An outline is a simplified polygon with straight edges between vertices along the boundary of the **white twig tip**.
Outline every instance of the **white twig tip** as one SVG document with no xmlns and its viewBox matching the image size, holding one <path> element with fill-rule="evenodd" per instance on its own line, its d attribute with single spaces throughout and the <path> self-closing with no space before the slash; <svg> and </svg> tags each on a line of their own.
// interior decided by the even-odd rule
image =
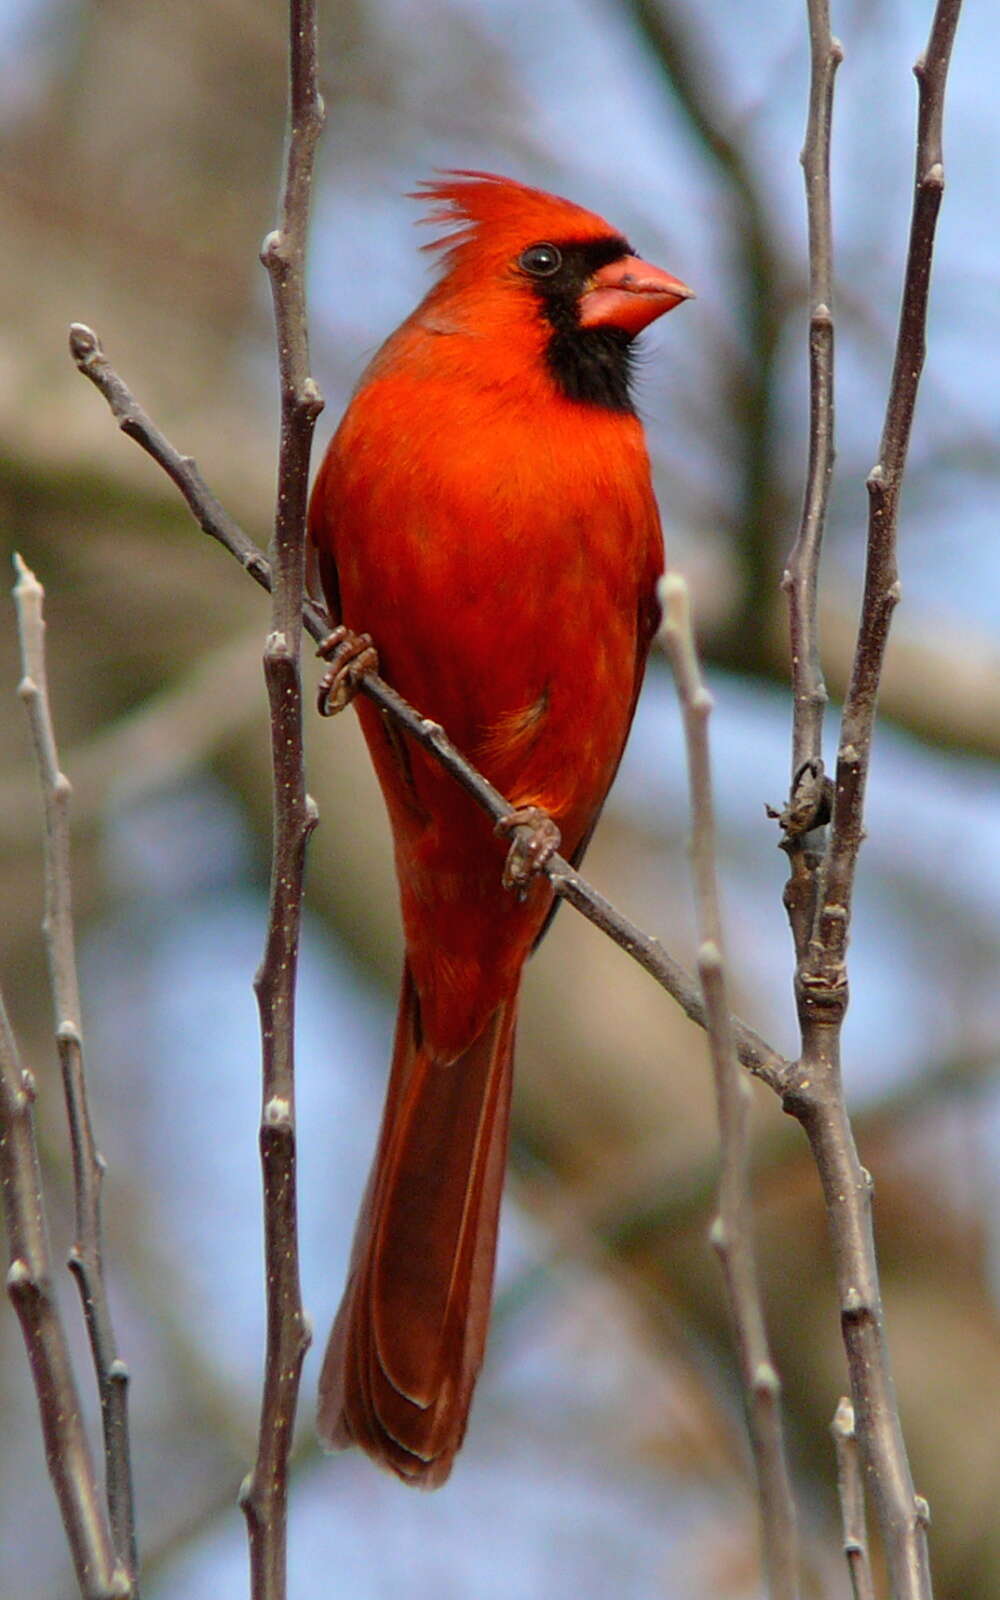
<svg viewBox="0 0 1000 1600">
<path fill-rule="evenodd" d="M 37 598 L 40 602 L 44 597 L 44 589 L 32 570 L 26 564 L 20 554 L 15 552 L 12 559 L 17 579 L 13 592 L 17 598 Z"/>
<path fill-rule="evenodd" d="M 100 351 L 100 342 L 94 330 L 82 323 L 75 322 L 70 324 L 69 335 L 70 351 L 75 361 L 81 362 Z"/>
<path fill-rule="evenodd" d="M 669 636 L 685 631 L 689 627 L 690 600 L 688 583 L 679 572 L 667 571 L 660 579 L 657 586 L 657 596 L 663 612 L 663 618 L 659 631 L 659 641 L 665 645 Z"/>
<path fill-rule="evenodd" d="M 773 1364 L 767 1361 L 761 1361 L 755 1369 L 753 1376 L 753 1385 L 756 1392 L 773 1400 L 781 1393 L 781 1386 L 778 1374 Z"/>
</svg>

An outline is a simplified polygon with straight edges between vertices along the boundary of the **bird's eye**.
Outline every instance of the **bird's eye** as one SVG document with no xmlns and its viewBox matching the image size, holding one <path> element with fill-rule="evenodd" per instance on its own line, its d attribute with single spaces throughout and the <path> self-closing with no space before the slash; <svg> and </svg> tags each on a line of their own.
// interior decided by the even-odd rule
<svg viewBox="0 0 1000 1600">
<path fill-rule="evenodd" d="M 543 278 L 552 276 L 559 271 L 562 264 L 562 255 L 558 248 L 548 243 L 537 243 L 526 249 L 519 258 L 520 267 L 533 276 Z"/>
</svg>

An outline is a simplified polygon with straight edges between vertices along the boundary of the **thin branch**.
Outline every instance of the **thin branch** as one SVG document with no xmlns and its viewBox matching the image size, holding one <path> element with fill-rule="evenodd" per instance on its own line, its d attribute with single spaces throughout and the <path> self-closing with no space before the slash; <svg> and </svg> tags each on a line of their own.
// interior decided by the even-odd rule
<svg viewBox="0 0 1000 1600">
<path fill-rule="evenodd" d="M 84 1068 L 82 1028 L 72 915 L 68 810 L 71 785 L 60 769 L 48 696 L 42 606 L 44 590 L 19 556 L 13 557 L 18 578 L 14 590 L 22 664 L 19 692 L 28 716 L 42 790 L 44 811 L 45 911 L 43 926 L 48 959 L 55 1028 L 71 1140 L 75 1207 L 75 1238 L 68 1261 L 79 1287 L 98 1385 L 103 1427 L 107 1500 L 116 1559 L 137 1592 L 137 1558 L 128 1419 L 128 1369 L 118 1353 L 103 1270 L 100 1195 L 104 1163 L 97 1147 L 90 1118 Z"/>
<path fill-rule="evenodd" d="M 734 1328 L 756 1474 L 764 1562 L 771 1600 L 797 1600 L 799 1589 L 796 1515 L 785 1456 L 781 1411 L 781 1386 L 768 1343 L 753 1242 L 750 1177 L 749 1080 L 738 1069 L 729 1011 L 716 866 L 715 826 L 707 727 L 712 702 L 701 675 L 694 644 L 687 584 L 672 572 L 661 581 L 660 594 L 664 615 L 660 638 L 671 659 L 683 715 L 689 772 L 693 872 L 699 936 L 698 969 L 704 995 L 720 1132 L 721 1168 L 718 1211 L 710 1234 L 721 1259 Z"/>
<path fill-rule="evenodd" d="M 796 994 L 802 1038 L 802 1059 L 784 1098 L 785 1107 L 801 1121 L 809 1139 L 824 1193 L 837 1275 L 842 1328 L 860 1449 L 874 1497 L 894 1600 L 930 1600 L 931 1586 L 926 1544 L 927 1505 L 914 1491 L 896 1398 L 885 1332 L 871 1215 L 872 1179 L 859 1161 L 844 1098 L 840 1072 L 840 1034 L 848 999 L 846 956 L 854 880 L 863 830 L 863 808 L 878 692 L 892 613 L 899 595 L 896 561 L 898 502 L 925 346 L 926 311 L 936 223 L 944 183 L 941 137 L 947 71 L 961 0 L 938 0 L 925 57 L 916 64 L 919 92 L 915 193 L 896 352 L 878 461 L 868 478 L 869 518 L 864 598 L 851 679 L 842 719 L 830 836 L 820 871 L 814 922 L 796 971 Z"/>
<path fill-rule="evenodd" d="M 3 1000 L 0 994 L 0 1177 L 9 1253 L 6 1289 L 19 1318 L 36 1392 L 48 1469 L 65 1529 L 80 1593 L 87 1600 L 108 1600 L 134 1594 L 126 1574 L 116 1569 L 110 1534 L 81 1413 L 80 1402 L 64 1330 L 52 1287 L 49 1246 L 34 1124 L 35 1081 L 30 1073 L 22 1068 Z"/>
<path fill-rule="evenodd" d="M 827 695 L 821 663 L 817 600 L 819 569 L 834 458 L 834 368 L 833 255 L 829 168 L 834 82 L 843 51 L 830 32 L 828 0 L 808 0 L 811 75 L 806 137 L 801 156 L 805 182 L 809 243 L 809 338 L 810 406 L 808 463 L 800 526 L 781 581 L 788 602 L 793 713 L 790 799 L 780 818 L 790 869 L 784 895 L 798 963 L 804 959 L 813 928 L 823 835 L 815 831 L 829 819 L 830 789 L 822 759 L 822 734 Z"/>
<path fill-rule="evenodd" d="M 307 229 L 314 153 L 325 115 L 317 81 L 317 28 L 315 0 L 290 0 L 289 117 L 279 225 L 264 241 L 261 258 L 270 276 L 276 327 L 281 395 L 281 421 L 276 514 L 272 553 L 272 613 L 264 657 L 272 739 L 273 815 L 272 865 L 266 947 L 255 980 L 262 1032 L 262 1112 L 260 1138 L 264 1201 L 267 1339 L 257 1458 L 240 1496 L 248 1527 L 253 1600 L 283 1600 L 286 1593 L 288 1476 L 301 1371 L 310 1336 L 301 1298 L 297 1222 L 294 1066 L 294 1011 L 306 844 L 318 817 L 304 781 L 300 656 L 310 453 L 315 422 L 324 403 L 309 370 L 304 280 Z"/>
<path fill-rule="evenodd" d="M 810 305 L 809 346 L 810 370 L 810 411 L 808 467 L 800 526 L 783 579 L 789 606 L 793 700 L 792 781 L 807 763 L 821 763 L 823 717 L 827 699 L 820 658 L 817 612 L 817 588 L 820 557 L 834 457 L 834 330 L 832 281 L 833 263 L 829 162 L 835 72 L 842 58 L 842 48 L 830 33 L 828 0 L 808 0 L 811 58 L 811 84 L 806 136 L 801 158 L 805 181 L 809 237 Z"/>
<path fill-rule="evenodd" d="M 173 447 L 140 406 L 108 360 L 94 331 L 81 324 L 70 326 L 70 350 L 79 369 L 105 397 L 120 427 L 157 461 L 177 485 L 202 530 L 219 542 L 265 590 L 271 588 L 271 564 L 249 536 L 228 517 L 202 480 L 194 462 Z M 557 893 L 642 966 L 700 1027 L 707 1026 L 700 986 L 662 947 L 659 941 L 641 930 L 598 893 L 564 858 L 555 854 L 544 867 Z M 495 821 L 510 817 L 513 807 L 459 752 L 439 725 L 422 716 L 376 674 L 367 674 L 360 689 L 437 760 Z M 739 1061 L 781 1096 L 791 1081 L 792 1065 L 745 1023 L 732 1019 Z M 303 627 L 319 643 L 329 633 L 329 620 L 317 606 L 307 601 L 302 607 Z"/>
<path fill-rule="evenodd" d="M 926 53 L 915 65 L 919 96 L 915 186 L 910 236 L 893 369 L 878 459 L 868 478 L 869 510 L 866 570 L 861 619 L 852 673 L 841 724 L 834 811 L 826 863 L 818 933 L 824 957 L 810 976 L 829 979 L 835 988 L 844 983 L 841 965 L 845 950 L 855 870 L 863 834 L 863 808 L 879 686 L 892 615 L 899 597 L 897 563 L 898 506 L 919 382 L 925 356 L 926 318 L 936 225 L 944 187 L 942 124 L 947 73 L 962 0 L 938 0 Z"/>
<path fill-rule="evenodd" d="M 853 1600 L 876 1600 L 868 1553 L 863 1477 L 854 1423 L 854 1412 L 849 1400 L 842 1396 L 830 1426 L 836 1453 L 838 1489 L 844 1538 L 844 1550 L 852 1587 Z"/>
</svg>

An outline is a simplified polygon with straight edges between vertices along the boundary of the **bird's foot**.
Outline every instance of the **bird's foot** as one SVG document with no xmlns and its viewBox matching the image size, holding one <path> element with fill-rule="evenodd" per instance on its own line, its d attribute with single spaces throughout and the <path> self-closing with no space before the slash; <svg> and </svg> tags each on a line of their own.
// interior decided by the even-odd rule
<svg viewBox="0 0 1000 1600">
<path fill-rule="evenodd" d="M 550 816 L 539 807 L 528 805 L 517 808 L 508 816 L 497 822 L 495 832 L 499 834 L 511 833 L 512 840 L 504 868 L 502 880 L 504 888 L 516 890 L 520 899 L 524 899 L 531 879 L 542 871 L 553 855 L 558 851 L 561 841 L 559 828 Z"/>
<path fill-rule="evenodd" d="M 378 672 L 378 654 L 368 633 L 355 633 L 344 625 L 334 628 L 318 647 L 316 654 L 330 664 L 319 682 L 317 694 L 317 708 L 322 716 L 332 716 L 345 709 L 358 692 L 365 675 Z"/>
</svg>

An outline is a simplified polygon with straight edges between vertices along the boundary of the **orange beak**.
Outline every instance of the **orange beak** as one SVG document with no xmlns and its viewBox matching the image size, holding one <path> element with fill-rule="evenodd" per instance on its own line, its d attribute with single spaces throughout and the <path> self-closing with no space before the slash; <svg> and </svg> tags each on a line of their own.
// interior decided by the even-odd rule
<svg viewBox="0 0 1000 1600">
<path fill-rule="evenodd" d="M 605 326 L 636 334 L 654 320 L 693 296 L 693 291 L 681 281 L 662 270 L 634 256 L 625 256 L 602 268 L 593 275 L 581 298 L 579 323 L 582 328 Z"/>
</svg>

